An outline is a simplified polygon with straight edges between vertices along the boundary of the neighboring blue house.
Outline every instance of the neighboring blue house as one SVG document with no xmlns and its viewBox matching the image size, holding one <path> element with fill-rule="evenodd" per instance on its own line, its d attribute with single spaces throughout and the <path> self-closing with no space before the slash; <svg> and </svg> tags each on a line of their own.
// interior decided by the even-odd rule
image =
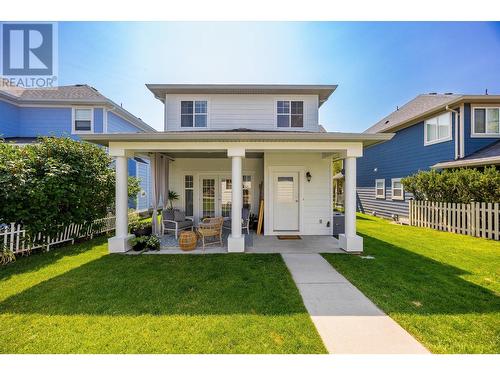
<svg viewBox="0 0 500 375">
<path fill-rule="evenodd" d="M 102 95 L 95 89 L 87 85 L 75 85 L 46 89 L 38 88 L 34 89 L 10 88 L 0 89 L 0 135 L 4 140 L 21 144 L 34 142 L 38 136 L 68 136 L 76 140 L 83 134 L 103 133 L 150 132 L 155 130 L 117 104 Z M 145 210 L 149 208 L 150 186 L 150 170 L 148 157 L 129 159 L 129 175 L 139 177 L 141 181 L 141 191 L 138 196 L 136 205 L 132 200 L 129 206 L 137 210 Z"/>
<path fill-rule="evenodd" d="M 403 218 L 408 216 L 408 201 L 411 195 L 403 190 L 400 179 L 421 170 L 466 167 L 477 167 L 500 164 L 500 126 L 499 122 L 500 96 L 494 95 L 473 95 L 439 94 L 432 93 L 418 96 L 365 131 L 365 133 L 396 133 L 392 140 L 366 148 L 363 157 L 357 160 L 357 201 L 358 211 L 371 214 L 375 212 L 378 216 L 391 217 L 396 214 Z"/>
</svg>

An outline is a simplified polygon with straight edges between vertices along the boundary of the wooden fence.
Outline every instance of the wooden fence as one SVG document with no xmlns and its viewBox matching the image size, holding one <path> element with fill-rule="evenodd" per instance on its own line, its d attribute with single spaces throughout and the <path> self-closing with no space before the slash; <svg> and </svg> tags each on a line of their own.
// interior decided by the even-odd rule
<svg viewBox="0 0 500 375">
<path fill-rule="evenodd" d="M 26 252 L 35 249 L 45 247 L 47 251 L 50 250 L 50 246 L 71 241 L 72 244 L 77 239 L 86 237 L 91 238 L 95 235 L 106 232 L 109 232 L 115 229 L 115 216 L 107 216 L 107 217 L 95 220 L 90 226 L 78 225 L 72 224 L 66 227 L 54 237 L 46 237 L 39 233 L 31 245 L 28 241 L 25 230 L 20 224 L 12 223 L 0 229 L 0 244 L 2 244 L 16 254 Z"/>
<path fill-rule="evenodd" d="M 499 207 L 499 203 L 473 202 L 466 204 L 439 202 L 419 201 L 411 200 L 409 206 L 409 221 L 411 226 L 424 227 L 450 232 L 491 239 L 500 240 L 499 218 L 500 214 Z"/>
</svg>

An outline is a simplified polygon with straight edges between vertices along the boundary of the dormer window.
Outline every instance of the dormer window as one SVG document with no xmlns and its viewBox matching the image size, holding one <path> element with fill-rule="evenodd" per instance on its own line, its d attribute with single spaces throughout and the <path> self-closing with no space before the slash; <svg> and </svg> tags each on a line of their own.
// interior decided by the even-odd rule
<svg viewBox="0 0 500 375">
<path fill-rule="evenodd" d="M 277 127 L 282 128 L 292 127 L 303 128 L 303 101 L 277 101 Z"/>
<path fill-rule="evenodd" d="M 74 108 L 73 113 L 73 127 L 72 132 L 76 134 L 81 133 L 89 133 L 93 132 L 93 108 Z"/>
<path fill-rule="evenodd" d="M 200 128 L 207 127 L 207 100 L 196 100 L 194 101 L 181 101 L 181 127 L 195 127 Z"/>
</svg>

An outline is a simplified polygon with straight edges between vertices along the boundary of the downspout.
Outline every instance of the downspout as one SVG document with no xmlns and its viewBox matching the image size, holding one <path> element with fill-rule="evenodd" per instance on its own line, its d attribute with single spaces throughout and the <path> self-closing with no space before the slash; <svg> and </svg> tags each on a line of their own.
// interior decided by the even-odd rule
<svg viewBox="0 0 500 375">
<path fill-rule="evenodd" d="M 449 105 L 446 105 L 445 110 L 454 113 L 455 122 L 455 158 L 454 158 L 456 161 L 459 157 L 459 120 L 460 112 L 456 110 L 450 108 Z"/>
</svg>

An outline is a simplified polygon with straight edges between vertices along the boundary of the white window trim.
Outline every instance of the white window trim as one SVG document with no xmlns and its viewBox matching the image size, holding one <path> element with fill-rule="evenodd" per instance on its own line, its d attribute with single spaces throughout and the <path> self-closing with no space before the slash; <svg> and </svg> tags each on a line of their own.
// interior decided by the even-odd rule
<svg viewBox="0 0 500 375">
<path fill-rule="evenodd" d="M 92 107 L 72 107 L 71 129 L 72 129 L 71 133 L 74 134 L 93 134 L 94 132 L 94 108 Z M 90 121 L 91 129 L 88 131 L 76 130 L 75 127 L 75 121 L 76 117 L 75 114 L 78 109 L 92 110 L 91 111 L 91 117 Z"/>
<path fill-rule="evenodd" d="M 375 198 L 378 199 L 386 199 L 386 198 L 385 179 L 376 179 L 375 182 Z M 382 182 L 383 184 L 383 195 L 378 195 L 377 193 L 378 187 L 377 189 L 378 182 Z"/>
<path fill-rule="evenodd" d="M 492 106 L 482 105 L 480 106 L 471 106 L 471 138 L 500 138 L 500 133 L 476 133 L 475 130 L 475 109 L 485 109 L 485 132 L 487 128 L 487 113 L 488 113 L 487 109 L 498 109 L 500 113 L 500 107 L 498 106 Z"/>
<path fill-rule="evenodd" d="M 178 103 L 179 113 L 179 119 L 178 117 L 179 124 L 178 128 L 181 130 L 186 129 L 206 129 L 210 128 L 210 102 L 208 98 L 202 97 L 193 97 L 195 98 L 189 97 L 191 98 L 180 98 Z M 207 119 L 205 127 L 196 127 L 195 124 L 195 102 L 197 101 L 206 101 L 207 105 L 207 110 L 206 115 Z M 193 125 L 192 127 L 182 127 L 182 101 L 189 101 L 193 102 Z"/>
<path fill-rule="evenodd" d="M 276 129 L 303 129 L 306 127 L 305 124 L 306 118 L 305 114 L 306 110 L 306 103 L 304 99 L 298 99 L 288 98 L 290 99 L 282 98 L 277 98 L 274 102 L 274 125 Z M 291 124 L 291 103 L 292 101 L 296 101 L 304 103 L 303 104 L 303 114 L 302 112 L 303 120 L 302 127 L 292 127 Z M 290 111 L 288 114 L 289 118 L 288 125 L 287 127 L 279 127 L 278 124 L 278 112 L 277 108 L 279 100 L 280 101 L 285 101 L 289 102 L 289 105 Z"/>
<path fill-rule="evenodd" d="M 401 197 L 394 197 L 394 183 L 397 182 L 401 183 L 401 178 L 392 178 L 391 181 L 391 199 L 394 200 L 399 200 L 404 201 L 405 199 L 404 188 L 402 184 L 401 185 Z"/>
<path fill-rule="evenodd" d="M 424 121 L 424 146 L 427 146 L 445 142 L 449 141 L 453 139 L 452 130 L 452 120 L 451 113 L 449 112 L 445 112 L 432 117 Z M 449 133 L 448 131 L 449 136 L 445 138 L 438 139 L 433 141 L 427 141 L 427 123 L 429 120 L 437 118 L 441 116 L 447 113 L 448 113 L 449 117 Z M 439 129 L 439 124 L 438 127 Z"/>
</svg>

